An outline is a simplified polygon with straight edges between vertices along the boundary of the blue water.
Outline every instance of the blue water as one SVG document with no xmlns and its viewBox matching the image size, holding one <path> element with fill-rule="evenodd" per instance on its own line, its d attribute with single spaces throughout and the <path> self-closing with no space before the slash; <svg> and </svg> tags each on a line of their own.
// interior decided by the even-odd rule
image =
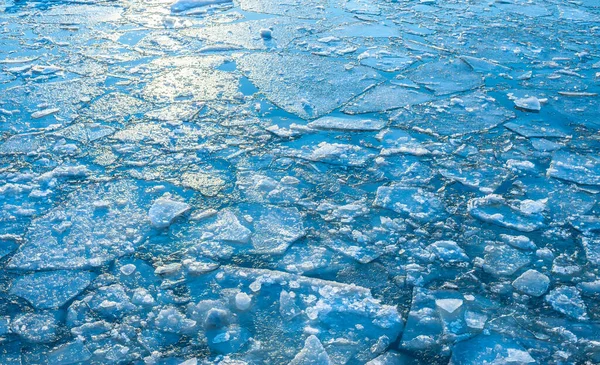
<svg viewBox="0 0 600 365">
<path fill-rule="evenodd" d="M 0 364 L 208 364 L 377 365 L 408 364 L 600 364 L 600 41 L 600 3 L 596 0 L 437 1 L 433 0 L 184 0 L 46 1 L 4 0 L 0 8 Z"/>
</svg>

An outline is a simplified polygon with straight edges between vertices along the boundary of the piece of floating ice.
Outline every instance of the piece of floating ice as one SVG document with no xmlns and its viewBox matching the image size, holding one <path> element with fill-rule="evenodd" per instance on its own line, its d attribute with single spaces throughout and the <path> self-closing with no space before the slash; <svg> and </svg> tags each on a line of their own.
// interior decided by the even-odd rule
<svg viewBox="0 0 600 365">
<path fill-rule="evenodd" d="M 306 233 L 303 223 L 302 217 L 298 209 L 294 207 L 288 208 L 272 206 L 264 206 L 251 211 L 260 214 L 254 222 L 254 232 L 251 239 L 255 252 L 262 253 L 282 253 L 294 242 L 303 237 Z"/>
<path fill-rule="evenodd" d="M 363 119 L 336 117 L 322 117 L 308 124 L 309 127 L 317 129 L 347 130 L 354 131 L 377 131 L 383 129 L 387 123 L 383 120 Z"/>
<path fill-rule="evenodd" d="M 377 189 L 377 194 L 373 206 L 392 210 L 399 213 L 407 214 L 412 218 L 422 222 L 437 220 L 441 218 L 445 215 L 445 209 L 443 204 L 437 196 L 433 193 L 420 188 L 397 186 L 382 186 Z"/>
<path fill-rule="evenodd" d="M 42 110 L 33 113 L 31 114 L 31 118 L 34 119 L 38 119 L 60 112 L 60 109 L 58 108 L 50 108 Z"/>
<path fill-rule="evenodd" d="M 166 198 L 158 198 L 153 204 L 148 213 L 148 215 L 152 224 L 155 228 L 167 228 L 177 218 L 189 210 L 190 206 L 186 203 L 176 201 Z"/>
<path fill-rule="evenodd" d="M 539 112 L 541 109 L 541 105 L 540 101 L 537 97 L 533 96 L 529 96 L 531 97 L 519 98 L 514 100 L 515 107 L 519 109 L 521 109 L 525 111 L 530 111 Z"/>
<path fill-rule="evenodd" d="M 506 276 L 510 276 L 517 272 L 520 269 L 530 263 L 530 257 L 526 254 L 512 247 L 505 244 L 490 244 L 485 247 L 485 253 L 483 265 L 483 270 L 488 273 L 497 277 Z"/>
<path fill-rule="evenodd" d="M 108 183 L 90 185 L 69 195 L 63 203 L 33 221 L 27 233 L 25 242 L 10 260 L 7 266 L 16 269 L 40 270 L 45 269 L 72 269 L 98 267 L 120 256 L 134 252 L 134 247 L 146 233 L 144 228 L 147 224 L 147 214 L 138 205 L 138 186 L 129 181 L 115 181 Z M 110 207 L 99 209 L 92 204 L 95 201 L 107 201 Z"/>
<path fill-rule="evenodd" d="M 453 313 L 459 308 L 463 305 L 463 300 L 459 299 L 439 299 L 435 301 L 435 302 L 438 307 L 449 313 Z"/>
<path fill-rule="evenodd" d="M 522 120 L 518 121 L 510 122 L 504 124 L 504 127 L 518 134 L 528 138 L 562 138 L 567 137 L 567 133 L 556 126 L 551 125 L 550 123 L 539 121 L 531 121 Z"/>
<path fill-rule="evenodd" d="M 414 106 L 407 110 L 401 109 L 390 117 L 397 124 L 415 127 L 431 133 L 446 136 L 460 136 L 470 133 L 480 133 L 491 129 L 513 117 L 514 113 L 506 109 L 497 103 L 494 98 L 480 91 L 476 91 L 456 97 L 433 101 L 427 104 Z"/>
<path fill-rule="evenodd" d="M 40 58 L 38 57 L 32 57 L 28 58 L 13 58 L 0 60 L 0 64 L 14 64 L 27 63 L 32 62 Z"/>
<path fill-rule="evenodd" d="M 580 291 L 576 287 L 568 286 L 561 286 L 554 289 L 548 294 L 546 295 L 545 300 L 551 305 L 553 309 L 571 318 L 582 321 L 588 319 L 587 308 L 581 297 Z"/>
<path fill-rule="evenodd" d="M 482 85 L 483 81 L 482 76 L 474 71 L 465 61 L 459 59 L 448 62 L 441 61 L 427 63 L 410 72 L 406 77 L 432 91 L 437 95 L 445 95 L 474 89 Z"/>
<path fill-rule="evenodd" d="M 586 258 L 591 265 L 600 266 L 600 237 L 596 236 L 589 236 L 585 235 L 581 237 L 581 242 L 585 252 Z"/>
<path fill-rule="evenodd" d="M 77 340 L 60 346 L 52 350 L 48 355 L 48 362 L 57 365 L 64 365 L 80 363 L 84 363 L 88 361 L 92 356 L 92 354 L 89 350 L 81 341 Z"/>
<path fill-rule="evenodd" d="M 235 295 L 235 302 L 237 309 L 242 310 L 240 311 L 245 311 L 249 309 L 251 305 L 251 297 L 249 296 L 245 293 L 242 292 Z"/>
<path fill-rule="evenodd" d="M 427 249 L 437 256 L 442 262 L 465 262 L 469 261 L 469 258 L 464 251 L 456 242 L 452 241 L 437 241 L 427 247 Z"/>
<path fill-rule="evenodd" d="M 171 4 L 171 12 L 183 12 L 195 8 L 207 6 L 212 5 L 216 5 L 228 3 L 232 3 L 232 0 L 177 0 Z"/>
<path fill-rule="evenodd" d="M 376 84 L 382 77 L 373 70 L 363 66 L 357 66 L 347 71 L 345 62 L 316 56 L 281 54 L 254 53 L 240 57 L 238 64 L 241 69 L 247 72 L 250 79 L 271 101 L 283 109 L 306 119 L 317 118 L 329 113 L 370 87 Z"/>
<path fill-rule="evenodd" d="M 305 340 L 305 344 L 303 348 L 294 358 L 288 365 L 331 365 L 334 363 L 330 360 L 329 356 L 321 343 L 317 337 L 313 335 L 311 335 Z"/>
<path fill-rule="evenodd" d="M 501 234 L 500 237 L 502 241 L 516 248 L 527 250 L 534 250 L 538 247 L 527 237 L 522 235 L 518 236 L 509 235 L 505 234 Z"/>
<path fill-rule="evenodd" d="M 422 104 L 432 100 L 433 96 L 428 94 L 395 85 L 387 84 L 383 84 L 369 90 L 357 98 L 346 105 L 341 111 L 348 114 L 359 114 L 377 112 L 381 112 L 418 104 Z"/>
<path fill-rule="evenodd" d="M 538 213 L 527 214 L 513 207 L 508 205 L 506 201 L 499 195 L 491 194 L 485 197 L 473 199 L 469 201 L 468 208 L 470 215 L 483 221 L 505 227 L 525 232 L 531 232 L 539 229 L 545 226 L 544 220 L 544 216 Z"/>
<path fill-rule="evenodd" d="M 452 357 L 450 361 L 454 365 L 470 365 L 493 364 L 523 364 L 536 363 L 536 361 L 523 347 L 513 340 L 495 333 L 490 335 L 486 335 L 482 334 L 468 340 L 458 342 L 452 349 Z"/>
<path fill-rule="evenodd" d="M 338 143 L 321 142 L 317 146 L 313 146 L 313 149 L 308 151 L 304 150 L 283 150 L 283 154 L 286 156 L 300 158 L 315 162 L 320 162 L 334 165 L 351 166 L 364 166 L 368 160 L 374 156 L 367 150 L 361 147 L 355 145 Z"/>
<path fill-rule="evenodd" d="M 592 154 L 584 155 L 568 152 L 560 151 L 555 153 L 547 172 L 549 176 L 559 179 L 573 182 L 585 185 L 600 185 L 600 157 Z"/>
<path fill-rule="evenodd" d="M 535 270 L 530 269 L 524 273 L 512 282 L 513 287 L 519 291 L 525 294 L 537 297 L 541 296 L 547 292 L 550 283 L 550 279 L 545 275 Z"/>
<path fill-rule="evenodd" d="M 92 273 L 86 272 L 59 270 L 57 271 L 36 273 L 17 278 L 13 283 L 10 290 L 11 294 L 24 298 L 36 308 L 41 309 L 54 309 L 62 307 L 62 306 L 81 292 L 90 284 L 93 277 Z"/>
<path fill-rule="evenodd" d="M 563 91 L 559 91 L 558 94 L 563 96 L 572 97 L 593 97 L 598 95 L 598 93 L 590 92 L 573 92 Z"/>
</svg>

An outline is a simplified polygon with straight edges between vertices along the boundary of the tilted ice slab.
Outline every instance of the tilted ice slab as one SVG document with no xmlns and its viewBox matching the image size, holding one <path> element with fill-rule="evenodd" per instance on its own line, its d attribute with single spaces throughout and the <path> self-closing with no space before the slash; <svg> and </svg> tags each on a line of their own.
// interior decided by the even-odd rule
<svg viewBox="0 0 600 365">
<path fill-rule="evenodd" d="M 323 57 L 302 55 L 254 53 L 240 57 L 238 61 L 239 67 L 247 73 L 251 81 L 274 103 L 283 109 L 306 119 L 317 118 L 329 113 L 375 84 L 380 80 L 381 76 L 371 69 L 363 66 L 357 66 L 347 69 L 345 63 L 341 61 Z"/>
<path fill-rule="evenodd" d="M 117 181 L 89 186 L 69 195 L 65 203 L 33 221 L 26 236 L 26 240 L 9 262 L 8 267 L 16 269 L 38 270 L 47 269 L 70 269 L 98 267 L 117 257 L 134 252 L 135 247 L 145 235 L 145 230 L 148 225 L 146 212 L 138 206 L 138 187 L 130 181 Z"/>
</svg>

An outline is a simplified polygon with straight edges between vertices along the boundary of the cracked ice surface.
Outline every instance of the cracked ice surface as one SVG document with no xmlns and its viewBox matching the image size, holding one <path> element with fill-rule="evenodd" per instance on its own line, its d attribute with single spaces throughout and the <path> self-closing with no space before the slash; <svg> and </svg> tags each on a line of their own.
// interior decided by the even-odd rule
<svg viewBox="0 0 600 365">
<path fill-rule="evenodd" d="M 0 348 L 0 364 L 119 364 L 208 365 L 298 364 L 314 365 L 451 364 L 600 364 L 600 45 L 598 1 L 348 0 L 6 0 L 0 3 Z"/>
</svg>

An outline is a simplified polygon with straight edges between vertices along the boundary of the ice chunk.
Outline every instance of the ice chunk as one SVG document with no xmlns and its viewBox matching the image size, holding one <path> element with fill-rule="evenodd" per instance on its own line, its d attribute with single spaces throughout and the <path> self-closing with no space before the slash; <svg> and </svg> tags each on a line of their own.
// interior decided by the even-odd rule
<svg viewBox="0 0 600 365">
<path fill-rule="evenodd" d="M 352 131 L 377 131 L 383 129 L 387 123 L 382 120 L 346 118 L 344 117 L 331 117 L 323 117 L 309 123 L 308 126 L 312 128 L 319 129 L 345 130 Z"/>
<path fill-rule="evenodd" d="M 427 249 L 433 253 L 443 262 L 464 262 L 469 261 L 469 258 L 464 251 L 456 242 L 452 241 L 437 241 L 427 247 Z"/>
<path fill-rule="evenodd" d="M 297 208 L 284 208 L 272 206 L 268 206 L 263 208 L 257 209 L 260 215 L 254 223 L 254 233 L 252 236 L 252 243 L 255 251 L 262 253 L 282 253 L 288 248 L 290 244 L 303 237 L 306 233 L 300 213 Z"/>
<path fill-rule="evenodd" d="M 150 106 L 141 100 L 122 93 L 110 93 L 104 95 L 91 103 L 88 110 L 85 111 L 90 117 L 102 122 L 121 122 L 126 121 L 132 116 L 139 114 L 141 115 L 149 110 Z"/>
<path fill-rule="evenodd" d="M 18 269 L 38 270 L 47 269 L 72 269 L 98 267 L 115 258 L 133 252 L 135 247 L 147 233 L 143 228 L 147 218 L 146 212 L 138 206 L 138 187 L 130 181 L 117 181 L 109 183 L 90 185 L 69 195 L 65 202 L 32 222 L 26 237 L 26 241 L 10 260 L 8 267 Z M 91 202 L 104 200 L 106 204 L 101 207 L 95 207 Z"/>
<path fill-rule="evenodd" d="M 236 294 L 235 299 L 236 308 L 242 311 L 248 310 L 250 307 L 252 302 L 251 301 L 251 297 L 249 296 L 245 293 L 241 292 L 241 293 Z"/>
<path fill-rule="evenodd" d="M 402 110 L 391 116 L 392 120 L 402 125 L 413 127 L 436 134 L 446 136 L 459 136 L 470 133 L 479 133 L 489 130 L 514 117 L 514 113 L 501 106 L 495 99 L 482 92 L 477 91 L 455 97 L 434 101 L 425 105 L 412 107 L 410 111 Z"/>
<path fill-rule="evenodd" d="M 600 185 L 600 158 L 591 154 L 587 155 L 583 155 L 567 152 L 558 151 L 554 155 L 548 171 L 548 175 L 555 178 L 563 180 L 570 181 L 580 184 L 589 185 Z"/>
<path fill-rule="evenodd" d="M 445 209 L 443 204 L 435 194 L 420 188 L 398 186 L 398 185 L 392 186 L 382 186 L 377 189 L 377 194 L 373 206 L 392 210 L 399 213 L 403 213 L 419 221 L 425 222 L 440 219 L 445 213 Z"/>
<path fill-rule="evenodd" d="M 540 102 L 538 98 L 534 96 L 529 96 L 531 97 L 519 98 L 518 98 L 514 100 L 515 106 L 516 108 L 521 109 L 525 111 L 529 111 L 538 112 L 541 110 L 541 106 Z"/>
<path fill-rule="evenodd" d="M 281 54 L 254 53 L 243 57 L 239 59 L 239 67 L 247 72 L 251 80 L 270 100 L 283 109 L 306 119 L 317 118 L 329 113 L 360 93 L 377 83 L 381 78 L 375 71 L 363 66 L 357 66 L 347 71 L 343 62 L 315 56 L 308 56 Z"/>
<path fill-rule="evenodd" d="M 187 333 L 191 331 L 196 325 L 196 321 L 186 318 L 186 316 L 180 312 L 174 307 L 166 307 L 160 311 L 156 317 L 155 322 L 156 327 L 162 331 L 176 333 Z"/>
<path fill-rule="evenodd" d="M 423 65 L 408 74 L 408 78 L 417 83 L 422 85 L 426 88 L 433 91 L 437 95 L 445 95 L 474 89 L 482 85 L 483 80 L 481 75 L 473 71 L 469 65 L 460 59 L 456 59 L 448 62 L 441 61 L 435 62 L 430 62 Z"/>
<path fill-rule="evenodd" d="M 462 299 L 439 299 L 435 301 L 435 302 L 438 307 L 449 313 L 453 313 L 464 304 Z"/>
<path fill-rule="evenodd" d="M 48 355 L 48 361 L 53 364 L 60 365 L 66 365 L 70 364 L 83 363 L 89 360 L 92 356 L 91 352 L 88 349 L 81 341 L 77 341 L 69 343 L 60 346 L 52 350 Z"/>
<path fill-rule="evenodd" d="M 600 237 L 596 236 L 590 236 L 583 235 L 581 238 L 581 242 L 585 252 L 587 260 L 591 264 L 596 266 L 600 266 Z"/>
<path fill-rule="evenodd" d="M 331 365 L 333 364 L 323 346 L 317 337 L 312 335 L 306 339 L 304 347 L 294 358 L 288 365 Z"/>
<path fill-rule="evenodd" d="M 561 286 L 554 289 L 548 294 L 546 295 L 545 300 L 551 305 L 553 309 L 567 316 L 577 320 L 588 320 L 587 312 L 587 308 L 581 297 L 580 291 L 576 287 L 568 286 Z"/>
<path fill-rule="evenodd" d="M 170 226 L 175 219 L 189 210 L 190 206 L 186 203 L 181 202 L 169 199 L 170 198 L 159 198 L 154 202 L 149 211 L 148 215 L 152 224 L 156 228 L 166 228 Z"/>
<path fill-rule="evenodd" d="M 494 333 L 490 335 L 480 335 L 474 338 L 464 341 L 458 342 L 452 349 L 452 354 L 451 363 L 454 365 L 469 365 L 492 364 L 524 364 L 535 363 L 536 361 L 524 348 L 515 341 Z"/>
<path fill-rule="evenodd" d="M 59 270 L 57 271 L 36 273 L 20 277 L 15 280 L 11 286 L 10 293 L 23 298 L 30 302 L 35 308 L 42 309 L 59 308 L 83 291 L 90 283 L 93 277 L 92 273 L 84 272 Z"/>
<path fill-rule="evenodd" d="M 538 297 L 546 293 L 548 289 L 550 283 L 550 279 L 545 275 L 535 270 L 530 269 L 514 280 L 512 284 L 516 289 L 525 294 L 533 296 Z"/>
<path fill-rule="evenodd" d="M 369 151 L 361 147 L 355 145 L 338 143 L 321 142 L 317 146 L 313 146 L 312 150 L 307 151 L 303 149 L 301 150 L 284 150 L 283 154 L 290 157 L 296 157 L 316 162 L 321 162 L 334 165 L 357 166 L 361 166 L 365 165 L 369 158 L 373 157 L 373 154 L 369 153 Z"/>
<path fill-rule="evenodd" d="M 544 217 L 540 213 L 526 214 L 517 209 L 506 204 L 503 198 L 497 195 L 492 194 L 482 198 L 478 198 L 472 199 L 469 203 L 469 213 L 474 217 L 483 221 L 499 225 L 505 227 L 525 232 L 531 232 L 539 229 L 545 226 Z"/>
<path fill-rule="evenodd" d="M 325 6 L 328 3 L 324 0 L 307 0 L 302 2 L 295 0 L 237 0 L 237 4 L 239 4 L 240 8 L 246 11 L 269 14 L 284 15 L 297 18 L 322 19 L 325 14 Z"/>
<path fill-rule="evenodd" d="M 493 244 L 486 246 L 483 267 L 484 271 L 495 276 L 510 276 L 526 265 L 529 264 L 530 260 L 529 256 L 516 249 L 504 244 Z"/>
<path fill-rule="evenodd" d="M 418 104 L 422 104 L 432 100 L 433 96 L 428 94 L 399 86 L 387 84 L 383 84 L 372 88 L 356 99 L 347 104 L 342 110 L 346 114 L 359 114 L 375 112 L 382 112 Z"/>
<path fill-rule="evenodd" d="M 49 108 L 47 109 L 41 110 L 33 113 L 31 114 L 31 118 L 34 119 L 38 119 L 51 115 L 58 113 L 61 110 L 58 108 Z"/>
<path fill-rule="evenodd" d="M 560 138 L 567 137 L 567 133 L 559 126 L 554 123 L 539 121 L 518 120 L 513 122 L 509 122 L 503 125 L 508 129 L 528 138 Z"/>
<path fill-rule="evenodd" d="M 214 234 L 214 239 L 237 243 L 248 243 L 252 232 L 248 228 L 241 224 L 236 215 L 231 210 L 224 210 L 219 213 L 216 221 L 208 226 L 206 229 Z"/>
<path fill-rule="evenodd" d="M 500 236 L 502 241 L 514 247 L 525 250 L 534 250 L 538 247 L 527 237 L 522 235 L 517 236 L 502 234 Z"/>
<path fill-rule="evenodd" d="M 232 3 L 232 0 L 177 0 L 172 3 L 171 8 L 171 12 L 184 12 L 184 11 L 199 7 L 229 3 Z"/>
<path fill-rule="evenodd" d="M 12 332 L 18 335 L 26 341 L 33 343 L 48 343 L 53 342 L 58 338 L 59 322 L 53 314 L 47 313 L 27 313 L 17 315 L 11 323 L 11 328 Z"/>
</svg>

